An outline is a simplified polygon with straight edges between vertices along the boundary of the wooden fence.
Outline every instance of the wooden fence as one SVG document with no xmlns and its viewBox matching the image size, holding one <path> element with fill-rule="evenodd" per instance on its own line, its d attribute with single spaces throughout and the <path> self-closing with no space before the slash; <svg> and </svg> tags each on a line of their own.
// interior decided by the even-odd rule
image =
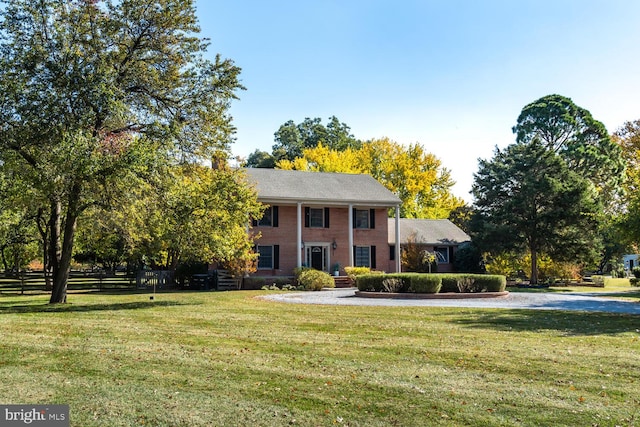
<svg viewBox="0 0 640 427">
<path fill-rule="evenodd" d="M 71 271 L 68 283 L 68 290 L 95 290 L 99 291 L 118 290 L 153 289 L 171 289 L 176 288 L 173 271 L 142 270 L 134 276 L 128 276 L 124 273 L 108 274 L 104 272 L 78 271 Z M 0 293 L 18 293 L 23 294 L 48 292 L 51 290 L 46 288 L 45 280 L 43 271 L 15 272 L 0 273 Z M 235 290 L 241 288 L 241 280 L 233 277 L 227 270 L 217 270 L 205 275 L 195 275 L 186 282 L 185 289 L 206 290 Z"/>
<path fill-rule="evenodd" d="M 206 274 L 196 274 L 180 283 L 180 289 L 201 290 L 235 290 L 240 289 L 241 283 L 241 279 L 234 277 L 229 271 L 223 270 L 210 271 Z M 150 289 L 155 285 L 156 289 L 165 289 L 177 287 L 174 275 L 172 271 L 147 270 L 139 272 L 136 278 L 136 285 L 138 289 Z"/>
<path fill-rule="evenodd" d="M 236 290 L 240 289 L 242 280 L 233 276 L 229 271 L 223 270 L 216 270 L 217 274 L 217 281 L 216 290 Z"/>
<path fill-rule="evenodd" d="M 77 271 L 71 271 L 68 283 L 68 290 L 128 290 L 135 289 L 135 282 L 134 278 L 128 276 L 123 273 L 107 274 L 105 272 Z M 39 293 L 51 291 L 46 288 L 44 273 L 41 271 L 30 271 L 28 272 L 10 272 L 0 273 L 0 293 Z"/>
</svg>

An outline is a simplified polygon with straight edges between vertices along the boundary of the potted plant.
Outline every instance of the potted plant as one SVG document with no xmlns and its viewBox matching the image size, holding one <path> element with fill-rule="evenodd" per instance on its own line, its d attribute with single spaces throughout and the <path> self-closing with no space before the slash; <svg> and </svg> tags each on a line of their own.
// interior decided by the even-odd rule
<svg viewBox="0 0 640 427">
<path fill-rule="evenodd" d="M 333 266 L 333 275 L 336 277 L 340 276 L 339 275 L 340 265 L 339 263 L 335 263 Z"/>
</svg>

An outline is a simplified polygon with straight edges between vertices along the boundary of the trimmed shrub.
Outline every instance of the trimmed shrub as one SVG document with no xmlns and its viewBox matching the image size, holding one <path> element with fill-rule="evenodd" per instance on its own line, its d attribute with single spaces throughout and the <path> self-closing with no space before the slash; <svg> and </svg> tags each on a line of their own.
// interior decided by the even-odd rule
<svg viewBox="0 0 640 427">
<path fill-rule="evenodd" d="M 293 272 L 295 281 L 299 283 L 299 279 L 301 274 L 306 271 L 310 270 L 314 270 L 310 267 L 306 267 L 302 266 L 304 267 L 297 267 L 293 269 Z"/>
<path fill-rule="evenodd" d="M 436 274 L 415 274 L 410 276 L 410 292 L 419 293 L 438 293 L 440 290 L 442 285 L 442 281 L 440 277 Z"/>
<path fill-rule="evenodd" d="M 303 286 L 305 290 L 318 291 L 324 288 L 332 288 L 336 286 L 334 280 L 328 273 L 317 270 L 312 269 L 308 269 L 301 272 L 298 278 L 299 283 Z"/>
<path fill-rule="evenodd" d="M 632 270 L 632 274 L 633 274 L 635 278 L 640 278 L 640 267 L 634 267 Z"/>
<path fill-rule="evenodd" d="M 356 277 L 363 275 L 376 274 L 376 275 L 385 274 L 380 271 L 373 271 L 368 267 L 357 267 L 349 266 L 344 268 L 345 272 L 350 279 L 355 282 Z"/>
<path fill-rule="evenodd" d="M 360 291 L 379 292 L 430 293 L 437 293 L 440 288 L 441 282 L 437 274 L 405 273 L 396 273 L 394 274 L 373 274 L 357 276 L 355 281 L 356 285 Z"/>
<path fill-rule="evenodd" d="M 474 275 L 475 282 L 475 286 L 480 289 L 479 292 L 504 292 L 506 289 L 506 277 L 501 275 Z"/>
<path fill-rule="evenodd" d="M 384 278 L 380 275 L 367 274 L 363 275 L 359 275 L 355 276 L 355 284 L 357 288 L 361 291 L 370 292 L 382 292 L 384 288 L 383 282 Z"/>
<path fill-rule="evenodd" d="M 442 284 L 441 293 L 462 293 L 485 292 L 503 292 L 506 288 L 506 280 L 505 276 L 501 275 L 473 274 L 442 274 Z"/>
<path fill-rule="evenodd" d="M 464 293 L 475 292 L 503 292 L 506 288 L 506 276 L 498 275 L 475 274 L 401 273 L 378 275 L 369 274 L 356 277 L 355 283 L 360 291 L 379 292 L 441 293 L 446 292 Z"/>
<path fill-rule="evenodd" d="M 631 286 L 636 287 L 640 287 L 640 278 L 636 277 L 634 277 L 629 279 L 630 283 Z"/>
<path fill-rule="evenodd" d="M 382 281 L 383 288 L 385 292 L 394 293 L 401 292 L 402 289 L 404 285 L 403 281 L 401 278 L 389 277 Z"/>
</svg>

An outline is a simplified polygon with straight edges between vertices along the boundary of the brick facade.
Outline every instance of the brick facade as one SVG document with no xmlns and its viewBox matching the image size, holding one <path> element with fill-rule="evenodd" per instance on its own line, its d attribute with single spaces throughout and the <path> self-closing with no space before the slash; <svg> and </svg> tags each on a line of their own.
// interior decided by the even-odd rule
<svg viewBox="0 0 640 427">
<path fill-rule="evenodd" d="M 395 262 L 390 260 L 390 249 L 388 241 L 388 233 L 387 208 L 373 208 L 357 206 L 358 210 L 374 211 L 369 220 L 375 228 L 349 230 L 349 221 L 353 214 L 348 207 L 334 207 L 301 205 L 301 220 L 303 249 L 297 246 L 297 205 L 277 205 L 277 226 L 264 226 L 254 225 L 253 232 L 260 232 L 260 238 L 255 242 L 259 246 L 277 246 L 277 268 L 260 268 L 253 274 L 263 276 L 290 276 L 297 265 L 299 250 L 302 257 L 302 264 L 315 267 L 331 273 L 336 262 L 340 265 L 340 274 L 344 275 L 344 267 L 351 265 L 350 261 L 353 248 L 349 244 L 349 235 L 353 230 L 353 245 L 367 247 L 371 257 L 375 251 L 375 260 L 370 260 L 376 269 L 391 272 L 395 271 Z M 321 209 L 325 220 L 328 212 L 328 223 L 321 227 L 305 226 L 306 208 Z"/>
</svg>

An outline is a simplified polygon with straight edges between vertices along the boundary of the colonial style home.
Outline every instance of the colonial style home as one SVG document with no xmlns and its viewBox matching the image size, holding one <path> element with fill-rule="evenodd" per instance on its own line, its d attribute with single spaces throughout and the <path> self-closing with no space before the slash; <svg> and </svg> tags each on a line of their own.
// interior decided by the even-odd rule
<svg viewBox="0 0 640 427">
<path fill-rule="evenodd" d="M 425 250 L 435 253 L 438 266 L 438 272 L 452 272 L 456 252 L 460 244 L 471 241 L 470 236 L 450 221 L 445 219 L 413 219 L 403 218 L 399 220 L 399 241 L 396 233 L 389 233 L 389 245 L 393 249 L 397 246 L 396 242 L 400 241 L 401 248 L 409 243 L 420 245 Z M 392 220 L 389 220 L 389 224 L 392 224 Z"/>
<path fill-rule="evenodd" d="M 399 247 L 392 253 L 388 238 L 389 234 L 396 236 L 395 241 L 399 239 L 399 213 L 400 199 L 369 175 L 310 172 L 255 168 L 246 169 L 249 181 L 255 184 L 259 201 L 268 206 L 262 218 L 253 221 L 252 232 L 259 233 L 256 249 L 259 255 L 256 276 L 291 276 L 295 267 L 306 266 L 332 273 L 337 269 L 344 275 L 344 266 L 364 266 L 389 272 L 400 271 Z M 390 209 L 394 214 L 396 219 L 387 220 Z"/>
</svg>

